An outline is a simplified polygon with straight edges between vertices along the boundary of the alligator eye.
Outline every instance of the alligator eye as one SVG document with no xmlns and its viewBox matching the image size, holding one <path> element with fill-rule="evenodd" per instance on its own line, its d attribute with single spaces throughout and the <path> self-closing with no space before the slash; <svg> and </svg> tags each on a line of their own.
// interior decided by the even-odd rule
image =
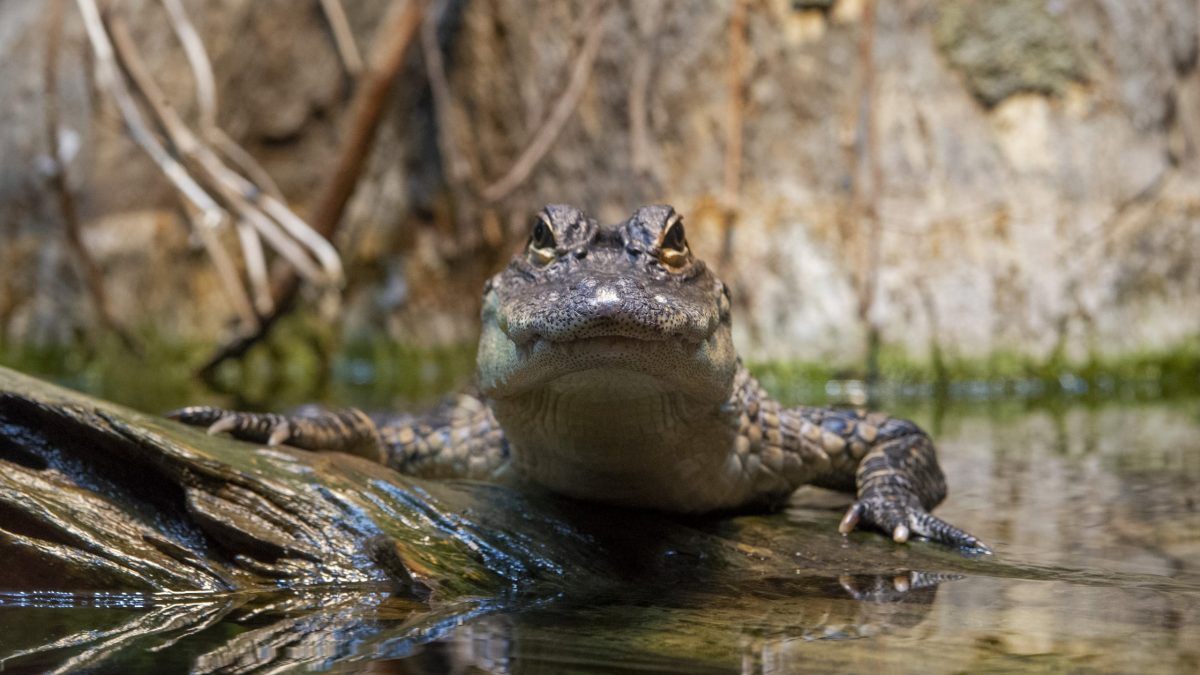
<svg viewBox="0 0 1200 675">
<path fill-rule="evenodd" d="M 681 216 L 673 215 L 666 225 L 660 240 L 661 259 L 667 264 L 673 266 L 679 266 L 686 262 L 688 247 Z"/>
<path fill-rule="evenodd" d="M 557 243 L 551 226 L 544 215 L 539 214 L 532 230 L 529 242 L 529 247 L 542 263 L 548 262 L 555 257 L 555 251 Z"/>
</svg>

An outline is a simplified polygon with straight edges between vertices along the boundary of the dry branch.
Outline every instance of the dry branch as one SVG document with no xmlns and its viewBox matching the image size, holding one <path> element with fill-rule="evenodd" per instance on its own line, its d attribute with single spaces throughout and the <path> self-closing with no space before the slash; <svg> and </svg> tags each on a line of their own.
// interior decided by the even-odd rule
<svg viewBox="0 0 1200 675">
<path fill-rule="evenodd" d="M 727 76 L 728 107 L 726 112 L 722 226 L 723 230 L 721 258 L 723 264 L 727 265 L 733 255 L 733 221 L 738 208 L 743 149 L 743 123 L 745 103 L 745 65 L 747 48 L 746 43 L 748 0 L 737 0 L 731 14 L 729 28 L 729 56 Z"/>
<path fill-rule="evenodd" d="M 214 73 L 202 41 L 179 0 L 161 0 L 167 11 L 170 24 L 181 44 L 193 74 L 200 113 L 200 127 L 206 131 L 217 128 L 217 116 L 218 104 Z"/>
<path fill-rule="evenodd" d="M 60 115 L 58 104 L 58 62 L 64 18 L 63 13 L 63 0 L 52 0 L 49 13 L 49 26 L 44 66 L 44 89 L 46 142 L 53 169 L 50 178 L 57 196 L 63 220 L 68 245 L 79 265 L 82 279 L 101 324 L 116 336 L 129 351 L 136 353 L 141 350 L 132 337 L 115 319 L 105 290 L 102 272 L 87 250 L 82 239 L 82 228 L 67 175 L 67 164 L 59 143 Z"/>
<path fill-rule="evenodd" d="M 437 15 L 430 11 L 422 22 L 420 39 L 438 128 L 438 142 L 443 164 L 446 168 L 445 179 L 452 193 L 458 194 L 471 177 L 471 167 L 460 151 L 453 132 L 458 128 L 457 121 L 458 108 L 449 85 L 441 52 L 437 39 Z"/>
<path fill-rule="evenodd" d="M 332 245 L 278 199 L 264 193 L 253 183 L 224 165 L 220 158 L 191 131 L 168 104 L 146 67 L 123 21 L 115 16 L 110 19 L 110 32 L 120 61 L 148 107 L 176 150 L 193 163 L 195 169 L 224 201 L 227 208 L 252 225 L 257 233 L 266 239 L 277 252 L 305 278 L 316 283 L 340 284 L 343 274 L 340 259 Z M 320 268 L 313 264 L 309 252 L 316 258 Z"/>
<path fill-rule="evenodd" d="M 95 0 L 75 0 L 81 13 L 95 60 L 95 69 L 99 86 L 110 94 L 131 137 L 147 154 L 176 189 L 192 204 L 204 214 L 206 221 L 215 223 L 221 220 L 223 213 L 219 205 L 188 173 L 181 163 L 169 154 L 160 140 L 147 125 L 138 107 L 129 92 L 115 62 L 113 47 L 103 23 Z"/>
<path fill-rule="evenodd" d="M 280 202 L 285 202 L 286 198 L 274 180 L 257 161 L 254 157 L 232 139 L 219 127 L 214 127 L 206 132 L 206 139 L 217 153 L 239 170 L 264 192 Z"/>
<path fill-rule="evenodd" d="M 371 60 L 371 64 L 350 106 L 348 131 L 333 170 L 320 193 L 309 220 L 316 232 L 327 237 L 334 232 L 366 164 L 366 160 L 394 80 L 404 62 L 406 54 L 423 16 L 424 3 L 416 0 L 394 2 L 389 16 L 379 30 L 377 39 L 380 43 Z"/>
<path fill-rule="evenodd" d="M 553 145 L 580 101 L 588 83 L 602 39 L 610 8 L 609 3 L 591 5 L 583 23 L 589 27 L 582 47 L 572 66 L 568 84 L 543 122 L 533 135 L 530 142 L 518 157 L 504 176 L 483 188 L 479 194 L 486 203 L 494 203 L 501 200 L 522 184 Z"/>
<path fill-rule="evenodd" d="M 389 14 L 378 31 L 376 48 L 350 107 L 347 133 L 334 167 L 319 194 L 309 220 L 314 231 L 324 237 L 330 237 L 336 230 L 346 206 L 364 169 L 392 84 L 404 63 L 407 52 L 420 25 L 424 12 L 424 3 L 418 0 L 396 0 L 390 8 Z M 275 309 L 263 319 L 257 330 L 223 345 L 200 369 L 202 375 L 208 376 L 225 360 L 238 357 L 263 338 L 278 319 L 292 307 L 300 282 L 294 272 L 288 271 L 275 283 Z"/>
<path fill-rule="evenodd" d="M 250 223 L 259 234 L 304 277 L 316 283 L 340 284 L 343 276 L 340 258 L 331 244 L 311 228 L 278 198 L 264 193 L 258 186 L 227 167 L 213 151 L 185 125 L 176 112 L 171 108 L 146 67 L 123 21 L 115 16 L 110 19 L 110 31 L 120 61 L 158 123 L 177 151 L 196 164 L 198 171 L 222 198 L 228 208 Z M 305 249 L 315 257 L 322 270 L 313 265 Z M 212 134 L 220 133 L 214 125 Z M 206 55 L 201 62 L 208 64 Z M 246 154 L 249 163 L 256 165 Z"/>
<path fill-rule="evenodd" d="M 637 26 L 639 39 L 645 48 L 637 50 L 633 57 L 628 105 L 630 137 L 630 165 L 635 174 L 634 179 L 640 183 L 647 177 L 658 178 L 661 174 L 658 158 L 654 153 L 649 131 L 649 94 L 652 82 L 653 68 L 658 56 L 655 46 L 655 36 L 665 7 L 660 3 L 642 3 L 631 7 Z"/>
<path fill-rule="evenodd" d="M 860 89 L 856 94 L 855 107 L 861 116 L 859 127 L 863 128 L 862 150 L 854 166 L 852 210 L 855 221 L 857 265 L 857 302 L 858 316 L 867 333 L 867 380 L 876 380 L 878 373 L 879 328 L 871 315 L 876 293 L 881 250 L 878 203 L 882 179 L 879 157 L 878 124 L 876 112 L 877 100 L 874 55 L 874 47 L 876 20 L 876 0 L 864 0 L 858 47 L 858 56 L 861 70 Z"/>
<path fill-rule="evenodd" d="M 219 127 L 217 121 L 218 102 L 212 65 L 199 34 L 179 0 L 161 0 L 167 10 L 169 22 L 184 51 L 194 78 L 197 104 L 200 110 L 199 119 L 200 134 L 218 153 L 231 162 L 263 190 L 282 201 L 284 196 L 272 179 L 253 157 L 226 135 Z"/>
<path fill-rule="evenodd" d="M 244 326 L 255 326 L 258 321 L 258 316 L 244 287 L 241 282 L 237 268 L 228 252 L 221 244 L 216 234 L 224 224 L 220 222 L 213 224 L 196 221 L 186 204 L 181 204 L 181 210 L 192 231 L 201 243 L 216 269 L 219 279 L 226 294 L 232 303 L 233 309 Z M 248 269 L 249 276 L 253 279 L 258 270 Z M 247 255 L 247 266 L 251 267 L 253 256 Z M 256 237 L 250 246 L 261 244 Z M 243 228 L 239 226 L 238 231 L 240 235 Z M 261 250 L 257 253 L 261 259 Z"/>
<path fill-rule="evenodd" d="M 362 59 L 340 0 L 320 0 L 321 7 L 332 32 L 336 49 L 343 66 L 348 74 L 353 77 L 357 77 L 363 69 Z"/>
<path fill-rule="evenodd" d="M 291 224 L 277 223 L 261 211 L 255 203 L 259 191 L 242 177 L 224 166 L 216 155 L 193 134 L 169 105 L 148 71 L 122 19 L 116 15 L 109 19 L 109 31 L 118 59 L 136 90 L 175 150 L 190 163 L 193 175 L 199 176 L 229 212 L 235 214 L 239 220 L 250 225 L 291 265 L 306 278 L 316 283 L 340 282 L 341 268 L 334 252 L 332 264 L 327 259 L 330 254 L 322 249 L 332 249 L 324 239 L 302 232 L 303 238 L 290 230 Z M 297 239 L 315 253 L 325 266 L 324 272 L 314 264 Z M 260 311 L 272 308 L 260 306 Z M 268 297 L 264 291 L 259 297 Z"/>
<path fill-rule="evenodd" d="M 114 52 L 95 0 L 77 0 L 95 60 L 96 83 L 107 92 L 113 100 L 131 137 L 159 168 L 186 203 L 197 209 L 201 214 L 199 226 L 194 229 L 213 261 L 236 311 L 243 320 L 257 321 L 234 270 L 216 239 L 214 230 L 225 220 L 225 213 L 207 191 L 197 183 L 182 165 L 168 153 L 161 141 L 147 125 L 139 109 L 129 92 L 115 62 Z"/>
<path fill-rule="evenodd" d="M 179 0 L 162 0 L 167 11 L 169 23 L 183 49 L 193 75 L 199 114 L 199 124 L 202 134 L 219 147 L 226 145 L 223 154 L 230 156 L 230 145 L 240 150 L 217 126 L 218 104 L 214 73 L 203 42 Z M 265 253 L 257 233 L 241 219 L 235 219 L 236 228 L 250 285 L 254 294 L 254 307 L 261 313 L 269 312 L 272 307 L 267 277 Z M 257 314 L 246 315 L 246 307 L 241 305 L 245 299 L 240 282 L 232 285 L 228 282 L 239 278 L 216 237 L 204 238 L 204 245 L 218 270 L 227 289 L 236 286 L 239 290 L 237 311 L 245 326 L 257 325 Z M 250 170 L 258 173 L 247 173 L 268 188 L 277 190 L 269 177 L 243 150 L 237 157 L 244 168 L 248 162 Z"/>
<path fill-rule="evenodd" d="M 253 330 L 262 326 L 247 297 L 237 271 L 213 231 L 230 218 L 235 224 L 258 311 L 266 314 L 276 309 L 269 284 L 262 238 L 288 265 L 290 270 L 321 286 L 340 286 L 343 275 L 340 259 L 332 245 L 291 211 L 278 194 L 278 189 L 253 158 L 229 139 L 217 126 L 216 93 L 211 64 L 199 36 L 178 0 L 163 0 L 172 26 L 184 49 L 195 78 L 202 133 L 194 134 L 168 102 L 147 69 L 128 30 L 119 16 L 102 17 L 95 0 L 77 0 L 94 54 L 98 83 L 111 95 L 133 140 L 146 152 L 183 197 L 202 214 L 197 225 L 184 205 L 185 213 L 211 258 L 240 318 Z M 257 182 L 250 180 L 227 165 L 212 147 L 218 147 Z M 147 123 L 133 94 L 151 114 L 157 133 Z M 132 94 L 124 76 L 134 87 Z"/>
</svg>

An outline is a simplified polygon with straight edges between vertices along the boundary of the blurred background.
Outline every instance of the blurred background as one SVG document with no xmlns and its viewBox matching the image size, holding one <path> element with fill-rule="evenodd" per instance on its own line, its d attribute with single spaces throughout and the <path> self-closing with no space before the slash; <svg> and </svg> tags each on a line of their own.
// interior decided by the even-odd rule
<svg viewBox="0 0 1200 675">
<path fill-rule="evenodd" d="M 310 399 L 384 403 L 446 390 L 470 378 L 481 286 L 525 241 L 531 214 L 544 203 L 571 202 L 612 223 L 643 203 L 672 203 L 684 216 L 692 246 L 733 287 L 738 350 L 770 383 L 809 387 L 800 394 L 857 400 L 864 382 L 883 382 L 896 391 L 960 395 L 1158 393 L 1196 388 L 1200 380 L 1200 18 L 1195 0 L 810 0 L 525 3 L 492 0 L 3 0 L 0 17 L 0 363 L 65 381 L 150 411 L 222 396 L 249 407 Z"/>
</svg>

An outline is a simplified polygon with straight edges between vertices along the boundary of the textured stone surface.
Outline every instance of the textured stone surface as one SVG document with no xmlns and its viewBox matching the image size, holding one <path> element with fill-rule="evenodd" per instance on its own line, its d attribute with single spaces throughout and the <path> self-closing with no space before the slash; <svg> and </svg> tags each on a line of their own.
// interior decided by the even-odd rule
<svg viewBox="0 0 1200 675">
<path fill-rule="evenodd" d="M 871 315 L 885 344 L 923 359 L 936 343 L 948 359 L 1014 352 L 1035 359 L 1119 354 L 1176 346 L 1200 331 L 1200 166 L 1200 77 L 1197 73 L 1197 8 L 1188 0 L 1136 3 L 1015 0 L 1003 3 L 879 2 L 876 46 L 880 185 L 881 262 Z M 353 269 L 346 330 L 383 326 L 398 338 L 426 343 L 473 339 L 481 279 L 523 238 L 529 211 L 545 202 L 576 202 L 605 219 L 622 218 L 643 201 L 669 201 L 687 216 L 692 247 L 712 261 L 720 250 L 728 86 L 728 5 L 722 2 L 616 5 L 606 24 L 598 64 L 576 112 L 530 180 L 495 209 L 491 227 L 509 237 L 492 256 L 459 248 L 441 176 L 423 70 L 416 61 L 398 83 L 400 91 L 340 240 Z M 862 358 L 865 330 L 855 307 L 856 222 L 849 215 L 857 40 L 862 2 L 840 0 L 827 12 L 797 11 L 791 2 L 775 0 L 748 9 L 743 162 L 734 216 L 733 260 L 718 271 L 734 287 L 737 339 L 743 355 L 854 364 Z M 127 139 L 104 97 L 90 94 L 82 66 L 82 32 L 70 6 L 62 65 L 63 124 L 78 136 L 80 152 L 70 165 L 88 232 L 122 319 L 216 341 L 229 314 L 206 262 L 188 248 L 165 184 Z M 323 174 L 336 143 L 344 82 L 319 13 L 287 11 L 288 3 L 232 1 L 194 13 L 218 71 L 223 125 L 266 165 L 301 211 Z M 37 158 L 44 150 L 41 120 L 42 3 L 20 0 L 0 7 L 0 97 L 7 121 L 0 133 L 0 314 L 6 339 L 63 342 L 91 322 Z M 554 105 L 583 36 L 581 4 L 468 3 L 443 29 L 451 88 L 461 107 L 458 143 L 477 177 L 486 182 L 503 175 Z M 132 13 L 138 39 L 174 99 L 187 111 L 191 81 L 154 2 Z M 385 3 L 347 3 L 364 45 Z M 632 136 L 631 103 L 644 93 L 644 138 Z M 1024 22 L 1028 32 L 1010 35 L 1004 27 Z"/>
<path fill-rule="evenodd" d="M 962 72 L 973 94 L 987 105 L 994 105 L 1017 93 L 1026 92 L 1062 96 L 1072 83 L 1085 81 L 1084 69 L 1071 38 L 1055 15 L 1063 11 L 1060 3 L 1052 10 L 1044 0 L 1005 0 L 998 2 L 966 2 L 951 0 L 939 5 L 934 30 L 937 44 L 951 64 Z"/>
</svg>

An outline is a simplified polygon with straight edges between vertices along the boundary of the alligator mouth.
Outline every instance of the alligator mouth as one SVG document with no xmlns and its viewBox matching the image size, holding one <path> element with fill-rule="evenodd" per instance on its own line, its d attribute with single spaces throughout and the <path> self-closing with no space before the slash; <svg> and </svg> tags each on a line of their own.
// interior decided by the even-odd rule
<svg viewBox="0 0 1200 675">
<path fill-rule="evenodd" d="M 633 329 L 625 326 L 595 326 L 586 331 L 561 331 L 556 334 L 531 333 L 521 342 L 511 341 L 515 351 L 491 380 L 485 377 L 488 394 L 499 399 L 520 396 L 545 387 L 596 387 L 607 396 L 616 396 L 627 389 L 642 390 L 652 385 L 657 391 L 680 392 L 703 400 L 715 399 L 726 394 L 728 386 L 720 340 L 714 341 L 713 334 L 702 337 Z"/>
<path fill-rule="evenodd" d="M 498 327 L 517 345 L 524 346 L 537 342 L 568 343 L 595 338 L 621 338 L 647 342 L 669 342 L 674 341 L 697 344 L 709 338 L 718 327 L 718 322 L 708 308 L 686 303 L 666 304 L 665 299 L 660 307 L 649 307 L 648 303 L 638 304 L 630 300 L 635 305 L 632 309 L 616 306 L 604 306 L 582 303 L 565 303 L 567 307 L 551 307 L 531 306 L 512 312 L 501 312 L 497 318 Z"/>
<path fill-rule="evenodd" d="M 528 344 L 523 351 L 526 364 L 546 375 L 557 375 L 578 368 L 595 368 L 603 370 L 655 373 L 660 376 L 677 374 L 684 365 L 690 363 L 701 347 L 699 343 L 689 342 L 679 339 L 645 339 L 620 335 L 607 335 L 573 339 L 564 341 L 536 340 Z M 664 372 L 663 363 L 675 364 Z"/>
<path fill-rule="evenodd" d="M 566 327 L 548 330 L 525 331 L 519 330 L 505 331 L 516 344 L 529 347 L 541 343 L 560 345 L 579 343 L 660 343 L 675 342 L 686 345 L 698 345 L 711 336 L 712 330 L 702 334 L 696 330 L 685 330 L 663 331 L 657 326 L 607 320 L 593 320 L 574 327 Z"/>
<path fill-rule="evenodd" d="M 589 331 L 586 335 L 572 336 L 550 336 L 535 334 L 526 342 L 533 344 L 543 343 L 557 345 L 582 344 L 636 344 L 674 342 L 698 344 L 699 340 L 690 340 L 682 335 L 642 333 L 614 330 L 610 331 Z"/>
</svg>

